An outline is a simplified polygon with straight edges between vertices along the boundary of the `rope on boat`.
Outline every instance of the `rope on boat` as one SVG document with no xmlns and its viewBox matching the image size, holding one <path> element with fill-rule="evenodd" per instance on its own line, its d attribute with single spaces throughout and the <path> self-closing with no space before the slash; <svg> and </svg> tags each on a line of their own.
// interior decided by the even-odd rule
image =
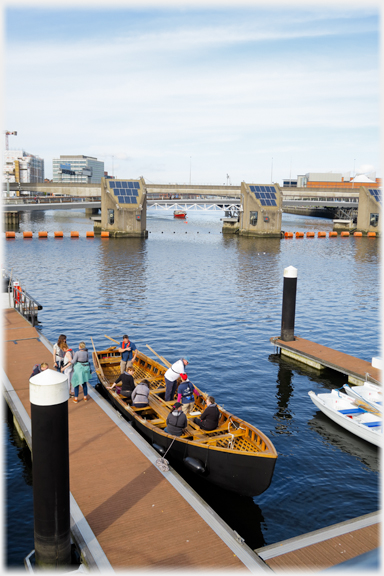
<svg viewBox="0 0 384 576">
<path fill-rule="evenodd" d="M 166 459 L 165 457 L 176 439 L 176 437 L 174 437 L 169 447 L 165 453 L 163 457 L 158 458 L 155 463 L 158 468 L 163 472 L 168 472 L 169 470 L 169 463 Z"/>
</svg>

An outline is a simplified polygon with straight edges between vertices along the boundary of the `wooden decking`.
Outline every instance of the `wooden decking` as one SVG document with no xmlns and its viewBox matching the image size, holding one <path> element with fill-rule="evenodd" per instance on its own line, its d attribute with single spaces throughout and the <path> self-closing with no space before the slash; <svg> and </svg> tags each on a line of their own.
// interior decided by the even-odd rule
<svg viewBox="0 0 384 576">
<path fill-rule="evenodd" d="M 381 370 L 375 368 L 368 362 L 330 348 L 307 340 L 296 335 L 294 341 L 285 342 L 276 337 L 271 338 L 271 343 L 283 351 L 291 352 L 296 355 L 301 356 L 309 360 L 347 375 L 360 381 L 365 381 L 367 373 L 377 381 L 381 381 Z"/>
<path fill-rule="evenodd" d="M 274 572 L 288 571 L 290 570 L 310 572 L 316 572 L 330 568 L 367 552 L 374 550 L 380 546 L 380 513 L 373 513 L 320 530 L 295 538 L 256 550 Z"/>
<path fill-rule="evenodd" d="M 128 567 L 135 569 L 219 569 L 242 570 L 251 569 L 258 564 L 268 570 L 261 560 L 246 546 L 241 549 L 249 551 L 243 562 L 235 552 L 230 539 L 230 529 L 222 530 L 213 512 L 211 517 L 203 518 L 207 507 L 201 506 L 204 512 L 200 514 L 196 511 L 198 495 L 184 487 L 185 496 L 180 489 L 175 489 L 174 472 L 162 473 L 130 439 L 123 429 L 128 428 L 135 434 L 130 425 L 124 421 L 119 425 L 118 415 L 114 420 L 106 414 L 112 407 L 101 408 L 97 401 L 108 404 L 91 388 L 91 400 L 84 403 L 82 391 L 78 405 L 69 400 L 70 491 L 113 569 Z M 34 364 L 46 361 L 52 369 L 52 354 L 39 339 L 39 333 L 14 309 L 3 310 L 5 374 L 15 390 L 26 412 L 30 417 L 29 378 Z"/>
</svg>

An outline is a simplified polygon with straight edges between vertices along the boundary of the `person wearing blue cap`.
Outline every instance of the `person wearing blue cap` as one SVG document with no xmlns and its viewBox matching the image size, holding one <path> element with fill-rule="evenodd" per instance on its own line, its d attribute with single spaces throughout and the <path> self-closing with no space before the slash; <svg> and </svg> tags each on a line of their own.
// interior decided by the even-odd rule
<svg viewBox="0 0 384 576">
<path fill-rule="evenodd" d="M 185 380 L 187 376 L 185 371 L 185 367 L 189 364 L 189 357 L 183 357 L 176 361 L 164 374 L 165 385 L 166 383 L 165 401 L 169 401 L 173 400 L 176 391 L 178 378 L 180 377 Z M 182 377 L 185 376 L 185 378 Z"/>
</svg>

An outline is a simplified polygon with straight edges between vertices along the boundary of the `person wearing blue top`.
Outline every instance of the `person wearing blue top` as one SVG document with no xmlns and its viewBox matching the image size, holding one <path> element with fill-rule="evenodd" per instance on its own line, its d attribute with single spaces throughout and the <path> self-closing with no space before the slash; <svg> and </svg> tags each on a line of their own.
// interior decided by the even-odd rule
<svg viewBox="0 0 384 576">
<path fill-rule="evenodd" d="M 131 367 L 135 359 L 137 354 L 137 350 L 135 344 L 129 340 L 128 335 L 124 335 L 122 340 L 121 347 L 117 349 L 121 354 L 120 371 L 121 375 L 130 365 Z"/>
<path fill-rule="evenodd" d="M 194 395 L 198 396 L 200 395 L 198 391 L 190 381 L 187 376 L 187 379 L 180 384 L 177 391 L 178 395 L 177 398 L 177 402 L 180 402 L 182 405 L 182 409 L 185 414 L 189 414 L 193 410 L 195 399 Z"/>
</svg>

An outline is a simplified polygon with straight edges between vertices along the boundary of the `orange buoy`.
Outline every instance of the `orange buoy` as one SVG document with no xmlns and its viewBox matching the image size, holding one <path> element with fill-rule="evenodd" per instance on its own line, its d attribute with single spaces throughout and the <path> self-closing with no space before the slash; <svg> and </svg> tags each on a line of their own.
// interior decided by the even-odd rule
<svg viewBox="0 0 384 576">
<path fill-rule="evenodd" d="M 11 231 L 7 232 L 6 233 L 6 238 L 15 238 L 15 232 Z"/>
<path fill-rule="evenodd" d="M 367 237 L 376 237 L 376 232 L 368 232 L 367 235 Z"/>
<path fill-rule="evenodd" d="M 72 238 L 78 238 L 79 236 L 79 232 L 77 231 L 71 231 L 70 236 Z"/>
<path fill-rule="evenodd" d="M 342 231 L 341 233 L 341 237 L 348 237 L 350 236 L 350 232 L 348 231 Z"/>
<path fill-rule="evenodd" d="M 61 231 L 55 231 L 54 233 L 54 237 L 57 238 L 63 238 L 63 232 Z"/>
<path fill-rule="evenodd" d="M 42 231 L 38 232 L 38 237 L 41 238 L 47 238 L 48 236 L 48 232 L 46 231 Z"/>
<path fill-rule="evenodd" d="M 300 238 L 304 237 L 304 232 L 296 232 L 295 234 L 296 238 Z"/>
<path fill-rule="evenodd" d="M 101 238 L 109 238 L 109 231 L 103 231 L 105 232 L 101 232 Z"/>
<path fill-rule="evenodd" d="M 326 232 L 324 231 L 319 231 L 318 233 L 318 237 L 326 237 Z"/>
<path fill-rule="evenodd" d="M 293 232 L 285 232 L 285 238 L 293 238 Z"/>
<path fill-rule="evenodd" d="M 315 235 L 316 234 L 312 231 L 310 231 L 306 233 L 306 237 L 309 238 L 309 237 L 313 238 Z"/>
<path fill-rule="evenodd" d="M 94 236 L 94 232 L 92 231 L 87 231 L 86 233 L 86 237 L 89 238 L 93 238 Z"/>
<path fill-rule="evenodd" d="M 337 237 L 338 235 L 339 234 L 335 231 L 330 231 L 329 233 L 329 237 Z"/>
<path fill-rule="evenodd" d="M 33 233 L 30 231 L 24 231 L 23 234 L 23 238 L 31 238 L 33 237 Z"/>
<path fill-rule="evenodd" d="M 355 231 L 353 235 L 355 237 L 362 237 L 362 232 L 356 231 Z"/>
</svg>

